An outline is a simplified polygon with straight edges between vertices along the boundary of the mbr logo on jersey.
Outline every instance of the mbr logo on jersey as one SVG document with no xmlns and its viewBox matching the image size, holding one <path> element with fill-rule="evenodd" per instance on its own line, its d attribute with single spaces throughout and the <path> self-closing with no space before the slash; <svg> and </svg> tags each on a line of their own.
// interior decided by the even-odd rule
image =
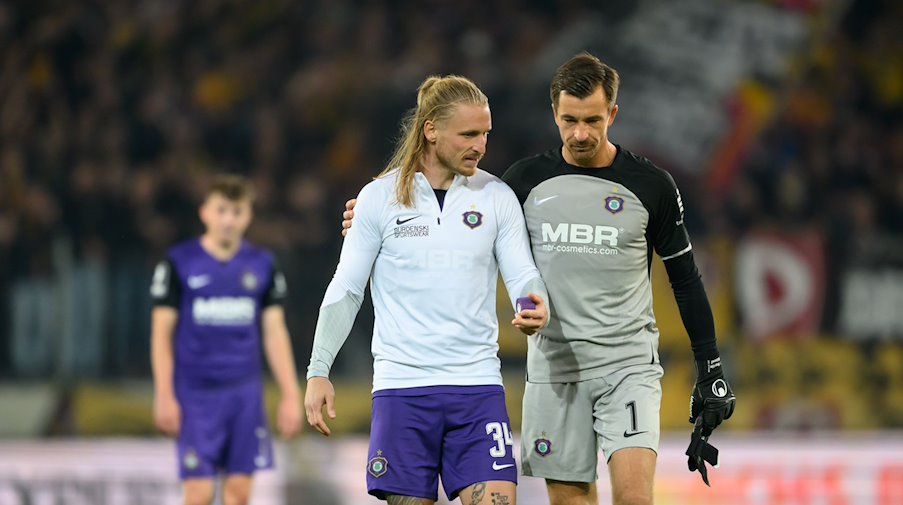
<svg viewBox="0 0 903 505">
<path fill-rule="evenodd" d="M 467 250 L 453 250 L 442 249 L 438 250 L 421 250 L 413 251 L 410 258 L 404 259 L 400 264 L 403 268 L 407 268 L 433 270 L 453 270 L 458 271 L 477 268 L 487 268 L 489 264 L 490 258 L 484 255 L 478 255 L 471 251 Z"/>
<path fill-rule="evenodd" d="M 544 242 L 557 242 L 579 244 L 586 244 L 603 245 L 603 243 L 612 248 L 617 247 L 618 243 L 619 229 L 611 226 L 580 224 L 559 223 L 554 229 L 550 223 L 543 223 L 541 228 L 542 232 L 542 237 Z"/>
<path fill-rule="evenodd" d="M 553 228 L 552 223 L 542 223 L 541 227 L 543 244 L 542 249 L 548 252 L 558 252 L 605 255 L 619 255 L 618 244 L 619 229 L 611 226 L 582 224 L 560 223 Z"/>
<path fill-rule="evenodd" d="M 207 298 L 199 297 L 194 300 L 192 307 L 192 315 L 196 324 L 203 325 L 237 326 L 251 324 L 254 320 L 256 304 L 253 298 L 247 297 L 213 297 Z"/>
</svg>

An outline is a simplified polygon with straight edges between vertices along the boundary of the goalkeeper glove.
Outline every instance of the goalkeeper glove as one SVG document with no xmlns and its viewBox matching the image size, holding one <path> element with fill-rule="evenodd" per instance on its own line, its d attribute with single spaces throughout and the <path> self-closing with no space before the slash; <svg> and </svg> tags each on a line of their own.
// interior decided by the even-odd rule
<svg viewBox="0 0 903 505">
<path fill-rule="evenodd" d="M 719 357 L 714 359 L 697 361 L 697 380 L 690 399 L 690 416 L 689 421 L 695 425 L 690 445 L 686 453 L 688 457 L 688 467 L 690 471 L 699 470 L 704 482 L 708 485 L 708 481 L 705 461 L 714 467 L 718 467 L 718 450 L 708 443 L 708 439 L 713 430 L 732 415 L 735 407 L 736 399 L 729 385 L 724 378 Z"/>
</svg>

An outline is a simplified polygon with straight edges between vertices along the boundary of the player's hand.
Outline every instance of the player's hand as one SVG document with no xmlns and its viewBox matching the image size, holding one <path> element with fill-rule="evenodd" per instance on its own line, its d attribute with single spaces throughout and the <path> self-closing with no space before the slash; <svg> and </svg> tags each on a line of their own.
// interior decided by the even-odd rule
<svg viewBox="0 0 903 505">
<path fill-rule="evenodd" d="M 715 359 L 696 361 L 697 379 L 690 400 L 690 416 L 689 421 L 695 425 L 690 444 L 685 454 L 688 456 L 688 469 L 692 472 L 698 470 L 705 484 L 709 486 L 706 463 L 717 468 L 719 464 L 719 451 L 707 441 L 714 430 L 726 419 L 730 418 L 735 409 L 736 399 L 728 383 L 724 378 L 720 358 Z"/>
<path fill-rule="evenodd" d="M 342 233 L 341 231 L 343 237 L 347 235 L 348 229 L 352 226 L 352 222 L 354 215 L 354 208 L 356 204 L 356 199 L 349 199 L 345 205 L 346 209 L 342 215 L 343 219 L 342 224 Z"/>
<path fill-rule="evenodd" d="M 515 317 L 511 323 L 523 333 L 528 336 L 533 334 L 545 327 L 548 323 L 549 319 L 548 307 L 542 297 L 533 293 L 529 293 L 528 296 L 536 305 L 536 309 L 525 309 L 515 314 Z"/>
<path fill-rule="evenodd" d="M 181 408 L 176 398 L 171 395 L 155 395 L 154 402 L 154 417 L 155 427 L 166 436 L 175 437 L 179 435 L 181 424 Z"/>
<path fill-rule="evenodd" d="M 302 430 L 301 413 L 301 405 L 300 398 L 296 395 L 283 395 L 280 401 L 277 416 L 277 426 L 282 437 L 286 439 L 290 439 L 297 435 Z"/>
<path fill-rule="evenodd" d="M 697 380 L 690 399 L 690 422 L 696 424 L 698 419 L 702 427 L 701 434 L 706 437 L 726 419 L 730 418 L 734 411 L 736 399 L 730 386 L 724 378 L 720 358 L 696 361 L 697 373 Z"/>
<path fill-rule="evenodd" d="M 328 415 L 330 419 L 336 418 L 335 405 L 335 394 L 333 384 L 325 377 L 313 377 L 308 380 L 304 404 L 308 423 L 325 436 L 329 436 L 332 432 L 327 425 L 323 416 L 323 407 L 325 406 Z"/>
</svg>

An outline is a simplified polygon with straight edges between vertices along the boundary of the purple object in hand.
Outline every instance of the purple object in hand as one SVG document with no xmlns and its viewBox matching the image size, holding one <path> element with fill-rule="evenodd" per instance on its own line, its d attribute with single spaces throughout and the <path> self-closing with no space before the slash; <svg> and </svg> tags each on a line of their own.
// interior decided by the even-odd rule
<svg viewBox="0 0 903 505">
<path fill-rule="evenodd" d="M 528 297 L 521 297 L 516 299 L 516 312 L 520 312 L 523 310 L 532 310 L 536 308 L 535 303 Z"/>
</svg>

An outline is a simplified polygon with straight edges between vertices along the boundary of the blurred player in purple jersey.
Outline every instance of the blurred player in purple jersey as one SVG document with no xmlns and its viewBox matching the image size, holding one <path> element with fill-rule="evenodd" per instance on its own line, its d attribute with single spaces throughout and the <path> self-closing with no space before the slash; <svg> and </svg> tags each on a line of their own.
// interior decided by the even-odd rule
<svg viewBox="0 0 903 505">
<path fill-rule="evenodd" d="M 259 351 L 262 339 L 265 356 L 281 391 L 277 425 L 282 435 L 289 439 L 301 430 L 301 406 L 300 391 L 282 304 L 286 295 L 286 283 L 271 253 L 242 240 L 251 221 L 253 194 L 248 182 L 240 176 L 226 175 L 217 177 L 198 212 L 206 230 L 202 236 L 173 246 L 155 269 L 151 289 L 154 306 L 152 314 L 152 364 L 155 391 L 154 418 L 158 430 L 177 439 L 179 473 L 182 480 L 185 505 L 211 504 L 215 494 L 215 477 L 225 474 L 222 494 L 225 505 L 248 504 L 254 471 L 273 467 L 272 443 L 263 404 L 262 367 Z"/>
</svg>

